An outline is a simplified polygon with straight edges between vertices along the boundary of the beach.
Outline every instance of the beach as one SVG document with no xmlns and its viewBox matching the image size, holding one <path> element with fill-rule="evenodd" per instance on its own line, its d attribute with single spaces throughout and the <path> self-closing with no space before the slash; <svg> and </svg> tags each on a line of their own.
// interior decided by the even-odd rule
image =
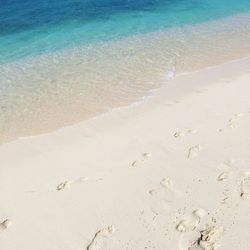
<svg viewBox="0 0 250 250">
<path fill-rule="evenodd" d="M 17 139 L 0 145 L 0 224 L 0 250 L 71 250 L 92 249 L 133 250 L 147 249 L 190 250 L 197 249 L 250 250 L 249 236 L 250 228 L 250 97 L 250 58 L 244 58 L 217 66 L 179 75 L 158 89 L 142 101 L 95 117 L 50 133 Z"/>
</svg>

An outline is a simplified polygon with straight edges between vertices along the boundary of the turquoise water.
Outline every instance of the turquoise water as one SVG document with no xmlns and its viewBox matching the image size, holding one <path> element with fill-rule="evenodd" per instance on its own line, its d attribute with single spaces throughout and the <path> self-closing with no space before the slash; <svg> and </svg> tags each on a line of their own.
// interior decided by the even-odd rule
<svg viewBox="0 0 250 250">
<path fill-rule="evenodd" d="M 250 53 L 250 0 L 88 0 L 0 0 L 0 143 L 24 136 L 42 133 L 73 124 L 121 106 L 125 106 L 139 100 L 150 92 L 169 82 L 176 74 L 196 70 L 235 59 Z"/>
<path fill-rule="evenodd" d="M 0 64 L 29 56 L 39 55 L 50 52 L 78 46 L 87 45 L 97 42 L 117 39 L 135 34 L 141 34 L 173 27 L 177 27 L 189 24 L 194 24 L 225 17 L 238 13 L 246 12 L 250 10 L 250 0 L 151 0 L 27 0 L 23 1 L 19 0 L 0 0 Z"/>
</svg>

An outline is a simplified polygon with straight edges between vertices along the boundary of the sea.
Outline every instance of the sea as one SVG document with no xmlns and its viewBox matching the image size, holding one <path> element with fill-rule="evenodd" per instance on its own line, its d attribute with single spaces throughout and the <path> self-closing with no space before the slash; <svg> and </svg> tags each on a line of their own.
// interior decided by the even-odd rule
<svg viewBox="0 0 250 250">
<path fill-rule="evenodd" d="M 23 137 L 51 131 L 83 121 L 117 108 L 127 106 L 143 98 L 162 86 L 168 84 L 176 75 L 202 69 L 246 56 L 250 54 L 250 0 L 63 0 L 0 0 L 0 143 L 9 141 Z"/>
</svg>

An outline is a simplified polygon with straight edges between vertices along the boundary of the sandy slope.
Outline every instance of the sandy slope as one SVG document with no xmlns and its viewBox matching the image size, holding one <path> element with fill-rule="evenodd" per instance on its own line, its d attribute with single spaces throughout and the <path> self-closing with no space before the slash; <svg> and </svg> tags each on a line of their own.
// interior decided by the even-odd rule
<svg viewBox="0 0 250 250">
<path fill-rule="evenodd" d="M 250 250 L 250 244 L 250 71 L 250 58 L 179 77 L 157 92 L 155 96 L 142 104 L 110 113 L 75 126 L 46 135 L 23 139 L 2 145 L 0 149 L 0 227 L 0 250 L 29 250 L 134 249 L 178 250 L 199 249 Z"/>
</svg>

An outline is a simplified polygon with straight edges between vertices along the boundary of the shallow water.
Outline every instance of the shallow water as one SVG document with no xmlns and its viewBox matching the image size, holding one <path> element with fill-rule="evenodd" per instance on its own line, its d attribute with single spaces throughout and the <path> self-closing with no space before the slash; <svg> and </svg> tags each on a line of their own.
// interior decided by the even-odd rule
<svg viewBox="0 0 250 250">
<path fill-rule="evenodd" d="M 250 7 L 250 1 L 215 1 L 211 0 L 199 1 L 98 1 L 91 0 L 83 1 L 52 1 L 48 3 L 39 1 L 27 1 L 21 6 L 19 0 L 6 2 L 0 10 L 0 121 L 0 141 L 10 140 L 22 136 L 40 133 L 74 123 L 119 106 L 123 106 L 137 100 L 149 91 L 166 83 L 177 73 L 195 70 L 244 56 L 250 51 L 250 12 L 246 12 Z"/>
</svg>

